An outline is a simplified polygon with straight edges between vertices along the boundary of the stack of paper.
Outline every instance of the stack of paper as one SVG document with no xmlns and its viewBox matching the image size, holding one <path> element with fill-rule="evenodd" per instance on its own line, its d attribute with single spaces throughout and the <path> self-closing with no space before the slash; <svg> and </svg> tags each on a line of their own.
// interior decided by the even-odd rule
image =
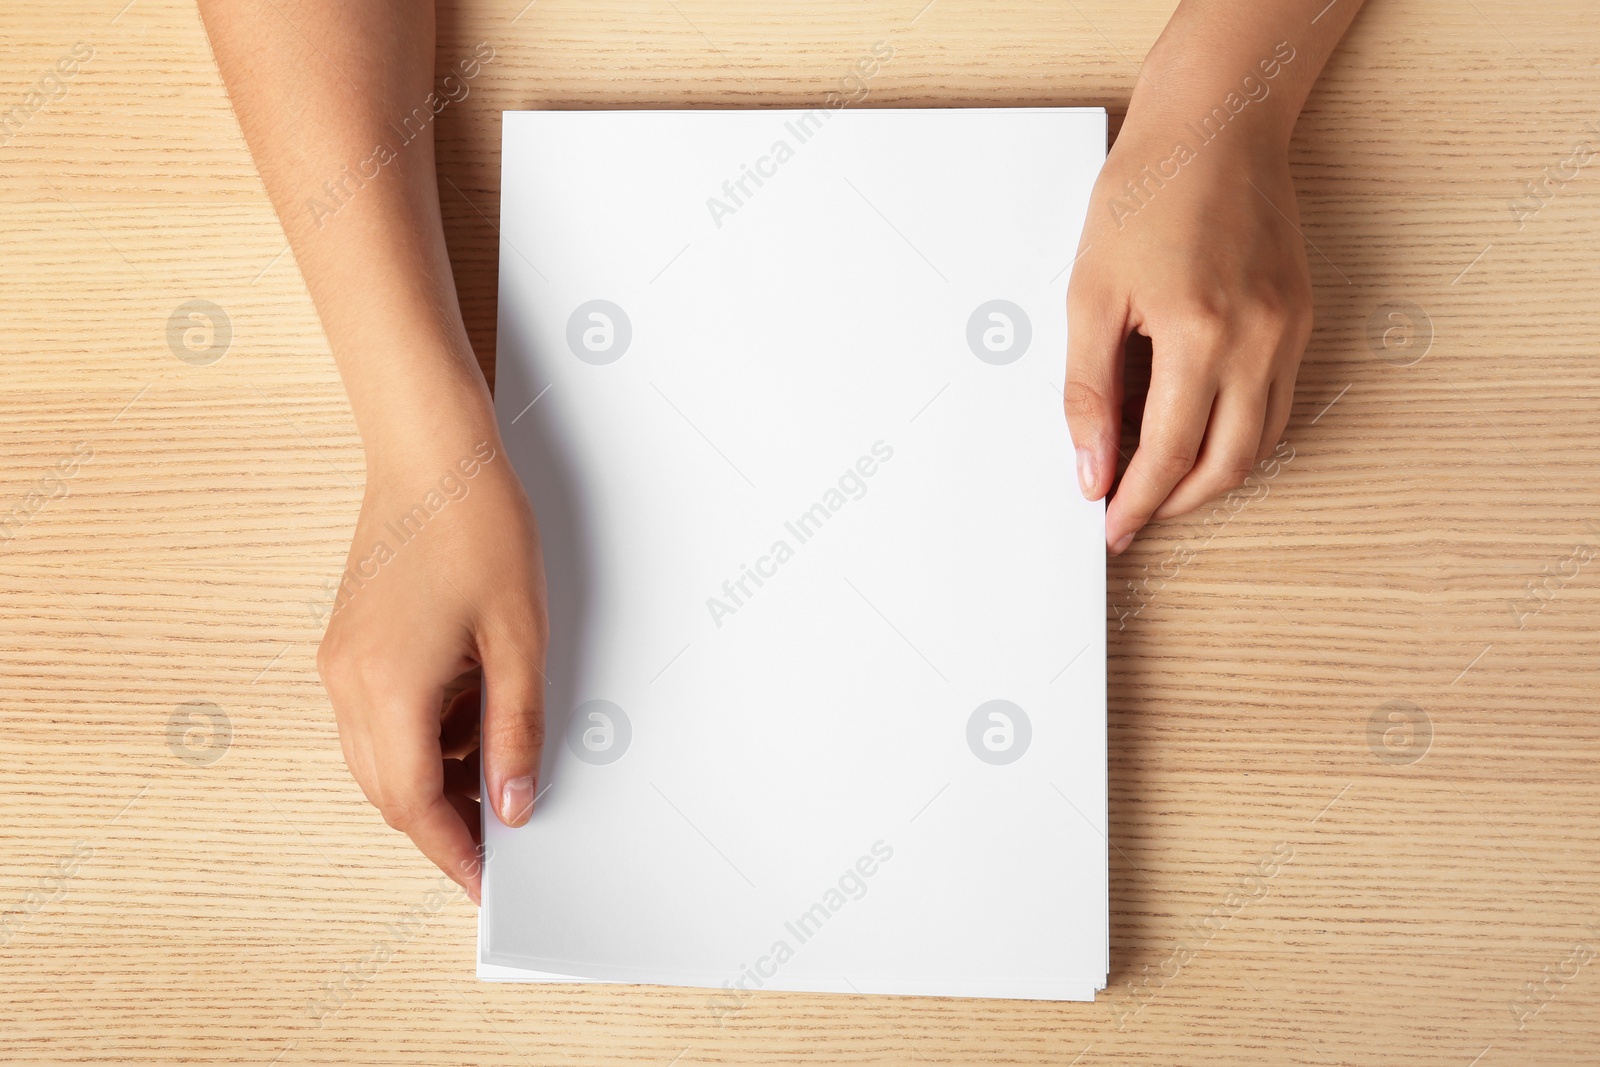
<svg viewBox="0 0 1600 1067">
<path fill-rule="evenodd" d="M 1107 132 L 1101 109 L 817 111 L 506 113 L 504 127 L 497 408 L 506 445 L 539 514 L 550 594 L 548 736 L 534 815 L 516 831 L 489 815 L 478 975 L 486 979 L 643 982 L 709 987 L 712 1011 L 733 1012 L 758 989 L 1090 1000 L 1108 972 L 1103 507 L 1080 499 L 1063 408 L 1066 285 Z"/>
</svg>

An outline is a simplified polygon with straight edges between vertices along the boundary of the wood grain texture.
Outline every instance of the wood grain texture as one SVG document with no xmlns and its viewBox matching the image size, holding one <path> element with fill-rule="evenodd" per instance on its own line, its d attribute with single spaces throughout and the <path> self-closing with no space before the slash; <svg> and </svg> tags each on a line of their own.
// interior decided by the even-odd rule
<svg viewBox="0 0 1600 1067">
<path fill-rule="evenodd" d="M 1600 170 L 1585 170 L 1520 227 L 1506 202 L 1600 130 L 1600 9 L 1585 0 L 1372 0 L 1312 95 L 1292 149 L 1319 315 L 1288 436 L 1295 453 L 1246 503 L 1158 525 L 1112 566 L 1110 603 L 1112 984 L 1097 1006 L 765 994 L 720 1021 L 700 993 L 664 989 L 494 986 L 474 982 L 471 904 L 430 898 L 438 877 L 402 837 L 386 829 L 346 773 L 314 661 L 323 585 L 340 571 L 365 478 L 358 438 L 313 310 L 232 117 L 193 6 L 179 0 L 77 0 L 0 9 L 0 110 L 15 106 L 77 41 L 95 56 L 0 148 L 5 399 L 0 405 L 0 520 L 66 457 L 93 450 L 0 548 L 0 909 L 0 1060 L 19 1063 L 496 1064 L 1345 1064 L 1459 1067 L 1600 1062 L 1600 967 L 1573 947 L 1600 946 L 1599 561 L 1527 601 L 1527 586 L 1600 538 L 1600 396 L 1593 325 L 1600 282 Z M 897 52 L 870 84 L 870 105 L 1098 104 L 1119 112 L 1172 3 L 939 0 L 590 0 L 445 4 L 437 50 L 441 67 L 488 40 L 498 58 L 437 124 L 445 222 L 473 342 L 493 371 L 499 111 L 518 108 L 815 105 L 879 39 Z M 223 307 L 233 332 L 225 359 L 193 367 L 168 349 L 168 316 L 191 298 Z M 1432 743 L 1415 763 L 1385 762 L 1368 723 L 1390 701 L 1408 701 L 1428 716 Z M 1421 362 L 1396 367 L 1369 343 L 1369 323 L 1402 304 L 1426 314 L 1432 342 Z M 197 701 L 227 715 L 215 762 L 186 761 L 181 711 Z M 1253 864 L 1276 848 L 1293 853 L 1256 901 L 1233 909 Z"/>
</svg>

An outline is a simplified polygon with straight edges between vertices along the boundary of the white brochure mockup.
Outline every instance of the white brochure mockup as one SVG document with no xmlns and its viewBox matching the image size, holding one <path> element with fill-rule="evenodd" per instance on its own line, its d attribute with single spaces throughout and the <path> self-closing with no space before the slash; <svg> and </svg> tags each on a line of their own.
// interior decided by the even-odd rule
<svg viewBox="0 0 1600 1067">
<path fill-rule="evenodd" d="M 509 830 L 489 811 L 478 973 L 481 979 L 648 983 L 706 987 L 708 1010 L 726 1016 L 759 990 L 1089 1000 L 1108 969 L 1104 506 L 1080 498 L 1063 407 L 1067 281 L 1107 137 L 1102 109 L 845 110 L 509 112 L 504 121 L 496 407 L 505 444 L 538 512 L 549 591 L 547 735 L 536 807 L 527 826 Z"/>
</svg>

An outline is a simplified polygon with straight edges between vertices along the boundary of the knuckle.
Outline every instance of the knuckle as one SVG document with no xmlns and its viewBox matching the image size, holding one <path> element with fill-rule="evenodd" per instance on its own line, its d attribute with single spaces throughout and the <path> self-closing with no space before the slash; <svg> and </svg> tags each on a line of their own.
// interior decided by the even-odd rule
<svg viewBox="0 0 1600 1067">
<path fill-rule="evenodd" d="M 409 834 L 420 825 L 430 806 L 416 797 L 406 797 L 386 798 L 377 805 L 379 811 L 387 826 L 399 832 Z"/>
<path fill-rule="evenodd" d="M 1249 478 L 1254 468 L 1254 456 L 1239 456 L 1232 458 L 1222 465 L 1216 475 L 1216 481 L 1221 490 L 1231 490 L 1242 486 Z"/>
<path fill-rule="evenodd" d="M 1242 389 L 1254 397 L 1264 406 L 1270 395 L 1274 382 L 1281 373 L 1281 360 L 1277 358 L 1275 342 L 1250 350 L 1247 358 L 1240 359 L 1230 366 L 1229 382 L 1233 388 Z"/>
<path fill-rule="evenodd" d="M 405 681 L 398 664 L 381 661 L 379 657 L 371 655 L 353 655 L 344 659 L 338 669 L 339 678 L 349 692 L 363 700 L 380 706 L 387 705 L 393 697 L 406 693 L 412 688 Z"/>
<path fill-rule="evenodd" d="M 1274 346 L 1285 341 L 1298 341 L 1302 348 L 1309 338 L 1312 322 L 1312 304 L 1309 290 L 1303 293 L 1296 289 L 1275 287 L 1252 294 L 1241 308 L 1242 325 L 1247 335 L 1257 337 Z"/>
<path fill-rule="evenodd" d="M 1066 299 L 1069 316 L 1089 315 L 1094 313 L 1102 303 L 1099 291 L 1086 272 L 1072 271 L 1069 277 Z"/>
<path fill-rule="evenodd" d="M 1154 471 L 1165 479 L 1174 482 L 1193 469 L 1197 456 L 1197 451 L 1194 447 L 1168 446 L 1156 450 L 1152 455 L 1151 462 Z"/>
<path fill-rule="evenodd" d="M 352 659 L 345 644 L 335 634 L 330 632 L 319 643 L 316 655 L 316 666 L 319 676 L 325 687 L 332 691 L 336 689 L 345 689 L 352 680 Z"/>
<path fill-rule="evenodd" d="M 370 635 L 346 629 L 329 629 L 318 646 L 316 657 L 318 674 L 331 695 L 337 698 L 366 700 L 404 688 L 411 665 L 401 657 L 374 643 Z"/>
<path fill-rule="evenodd" d="M 1288 336 L 1295 342 L 1296 356 L 1303 350 L 1309 342 L 1314 328 L 1314 311 L 1308 299 L 1304 304 L 1296 309 L 1289 324 Z"/>
<path fill-rule="evenodd" d="M 1109 399 L 1100 391 L 1081 379 L 1068 379 L 1063 392 L 1064 407 L 1069 419 L 1075 419 L 1085 424 L 1097 423 L 1103 413 L 1109 409 Z"/>
<path fill-rule="evenodd" d="M 520 702 L 519 707 L 529 708 L 525 713 L 490 718 L 484 725 L 485 743 L 490 749 L 509 749 L 513 751 L 535 751 L 542 748 L 545 735 L 545 724 L 542 710 Z"/>
<path fill-rule="evenodd" d="M 1203 462 L 1196 468 L 1193 478 L 1195 487 L 1204 491 L 1207 500 L 1229 492 L 1244 485 L 1254 471 L 1255 459 L 1252 455 L 1240 453 L 1235 455 L 1212 458 Z"/>
<path fill-rule="evenodd" d="M 1274 288 L 1260 290 L 1250 294 L 1241 306 L 1242 318 L 1251 325 L 1264 330 L 1281 328 L 1290 322 L 1295 313 L 1294 301 L 1290 293 Z"/>
<path fill-rule="evenodd" d="M 1221 301 L 1209 296 L 1191 295 L 1182 299 L 1172 317 L 1174 324 L 1184 337 L 1205 353 L 1219 346 L 1230 332 L 1232 324 L 1230 315 Z"/>
</svg>

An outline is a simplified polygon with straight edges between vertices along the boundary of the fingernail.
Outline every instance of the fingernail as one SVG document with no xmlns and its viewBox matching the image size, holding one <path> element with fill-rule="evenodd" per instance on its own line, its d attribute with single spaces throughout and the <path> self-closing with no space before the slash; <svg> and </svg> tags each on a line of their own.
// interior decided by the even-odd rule
<svg viewBox="0 0 1600 1067">
<path fill-rule="evenodd" d="M 1125 551 L 1131 543 L 1134 537 L 1134 532 L 1129 532 L 1121 537 L 1112 547 L 1112 555 L 1118 555 Z"/>
<path fill-rule="evenodd" d="M 534 778 L 531 774 L 507 780 L 503 787 L 502 796 L 502 818 L 506 825 L 514 827 L 523 825 L 531 815 L 534 798 Z"/>
<path fill-rule="evenodd" d="M 1079 447 L 1077 454 L 1078 473 L 1080 480 L 1081 491 L 1086 498 L 1092 497 L 1096 483 L 1093 457 L 1090 451 Z"/>
<path fill-rule="evenodd" d="M 479 892 L 469 887 L 465 890 L 467 895 L 477 907 L 481 907 L 481 900 Z"/>
</svg>

